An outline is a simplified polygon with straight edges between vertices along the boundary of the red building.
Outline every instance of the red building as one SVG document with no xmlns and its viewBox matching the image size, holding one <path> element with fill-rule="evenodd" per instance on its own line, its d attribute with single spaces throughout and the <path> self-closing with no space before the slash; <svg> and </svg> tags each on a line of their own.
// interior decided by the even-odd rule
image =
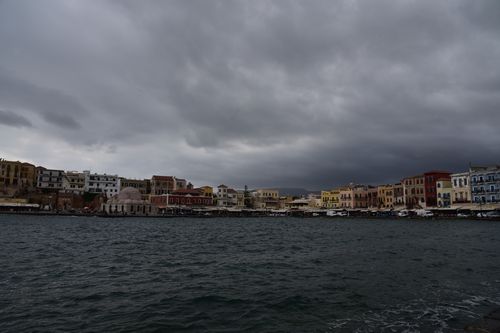
<svg viewBox="0 0 500 333">
<path fill-rule="evenodd" d="M 160 195 L 152 195 L 150 200 L 152 204 L 160 208 L 164 208 L 168 206 L 211 206 L 213 203 L 212 197 L 208 197 L 204 195 L 203 191 L 198 189 L 183 189 L 174 191 L 170 194 Z"/>
<path fill-rule="evenodd" d="M 438 180 L 451 180 L 450 174 L 452 173 L 445 171 L 430 171 L 425 173 L 424 174 L 424 191 L 425 197 L 426 207 L 437 207 L 437 197 L 436 184 Z"/>
</svg>

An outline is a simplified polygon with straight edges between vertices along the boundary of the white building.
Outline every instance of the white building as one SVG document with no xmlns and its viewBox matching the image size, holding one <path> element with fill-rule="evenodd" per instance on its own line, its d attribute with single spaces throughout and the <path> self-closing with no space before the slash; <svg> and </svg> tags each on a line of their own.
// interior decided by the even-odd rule
<svg viewBox="0 0 500 333">
<path fill-rule="evenodd" d="M 64 171 L 62 170 L 47 169 L 40 166 L 37 170 L 37 188 L 42 189 L 57 190 L 61 190 L 63 187 L 63 181 Z"/>
<path fill-rule="evenodd" d="M 494 166 L 478 167 L 470 167 L 470 181 L 472 201 L 475 203 L 490 204 L 500 207 L 500 165 L 492 165 Z"/>
<path fill-rule="evenodd" d="M 450 175 L 451 179 L 451 184 L 452 188 L 451 193 L 451 201 L 452 205 L 458 205 L 472 202 L 471 201 L 471 196 L 470 177 L 469 172 L 464 172 L 462 173 L 456 173 Z"/>
<path fill-rule="evenodd" d="M 217 200 L 217 206 L 226 207 L 230 207 L 237 206 L 238 204 L 238 193 L 237 191 L 222 184 L 217 187 L 217 192 L 216 196 Z"/>
<path fill-rule="evenodd" d="M 110 198 L 120 192 L 120 179 L 118 175 L 96 174 L 98 173 L 91 174 L 90 171 L 84 171 L 85 177 L 85 191 L 91 193 L 97 193 L 106 195 L 107 198 Z"/>
</svg>

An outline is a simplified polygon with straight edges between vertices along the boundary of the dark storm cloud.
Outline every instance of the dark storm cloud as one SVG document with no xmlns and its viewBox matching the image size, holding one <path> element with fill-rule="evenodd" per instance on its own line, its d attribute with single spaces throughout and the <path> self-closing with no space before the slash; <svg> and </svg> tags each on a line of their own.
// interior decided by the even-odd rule
<svg viewBox="0 0 500 333">
<path fill-rule="evenodd" d="M 4 110 L 0 110 L 0 124 L 9 126 L 20 127 L 31 127 L 32 125 L 30 121 L 24 117 L 20 115 L 14 113 L 10 111 Z"/>
<path fill-rule="evenodd" d="M 37 86 L 28 82 L 8 76 L 0 70 L 0 105 L 8 108 L 26 110 L 38 114 L 47 122 L 63 128 L 76 129 L 81 127 L 75 118 L 86 114 L 85 110 L 76 100 L 69 96 L 56 90 Z"/>
<path fill-rule="evenodd" d="M 500 155 L 500 93 L 500 7 L 497 1 L 319 1 L 214 1 L 161 1 L 43 2 L 4 1 L 0 3 L 0 44 L 5 51 L 0 54 L 0 74 L 0 109 L 11 111 L 37 125 L 33 133 L 77 152 L 83 165 L 68 165 L 72 159 L 46 151 L 44 164 L 56 159 L 60 167 L 91 168 L 141 177 L 153 174 L 174 174 L 202 182 L 257 186 L 300 186 L 320 188 L 352 181 L 372 183 L 396 181 L 404 176 L 432 169 L 465 170 L 469 163 L 497 163 Z M 42 118 L 47 126 L 38 126 L 32 115 Z M 52 132 L 50 123 L 62 130 Z M 24 146 L 24 154 L 29 158 L 30 150 Z"/>
</svg>

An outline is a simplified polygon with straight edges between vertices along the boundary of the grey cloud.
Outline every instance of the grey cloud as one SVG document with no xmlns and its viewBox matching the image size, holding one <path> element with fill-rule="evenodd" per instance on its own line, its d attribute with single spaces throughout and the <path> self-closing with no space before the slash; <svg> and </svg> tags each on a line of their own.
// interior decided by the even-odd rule
<svg viewBox="0 0 500 333">
<path fill-rule="evenodd" d="M 11 111 L 5 110 L 0 110 L 0 124 L 16 127 L 32 127 L 32 125 L 30 121 L 24 117 L 15 113 Z"/>
<path fill-rule="evenodd" d="M 63 128 L 76 129 L 81 126 L 75 118 L 79 117 L 85 114 L 86 110 L 72 97 L 57 90 L 38 86 L 10 76 L 0 70 L 0 102 L 3 106 L 14 109 L 24 109 L 38 114 L 47 122 Z"/>
</svg>

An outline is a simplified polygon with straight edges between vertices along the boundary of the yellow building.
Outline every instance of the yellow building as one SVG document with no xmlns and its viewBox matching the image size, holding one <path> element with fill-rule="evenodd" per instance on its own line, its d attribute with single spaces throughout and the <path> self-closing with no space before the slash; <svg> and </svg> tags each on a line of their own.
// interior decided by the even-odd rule
<svg viewBox="0 0 500 333">
<path fill-rule="evenodd" d="M 199 188 L 202 192 L 202 195 L 206 197 L 213 198 L 213 188 L 209 186 L 203 186 Z"/>
<path fill-rule="evenodd" d="M 437 205 L 438 207 L 443 208 L 449 208 L 451 205 L 452 184 L 451 180 L 447 179 L 439 179 L 436 183 Z"/>
<path fill-rule="evenodd" d="M 380 185 L 377 187 L 378 195 L 378 207 L 381 208 L 393 208 L 394 206 L 394 186 L 392 185 Z"/>
<path fill-rule="evenodd" d="M 36 170 L 35 166 L 29 163 L 22 162 L 18 161 L 9 161 L 0 159 L 0 188 L 4 188 L 29 189 L 35 187 L 36 181 Z"/>
<path fill-rule="evenodd" d="M 322 208 L 331 209 L 335 209 L 340 207 L 340 189 L 333 189 L 329 191 L 321 191 L 321 206 Z"/>
</svg>

